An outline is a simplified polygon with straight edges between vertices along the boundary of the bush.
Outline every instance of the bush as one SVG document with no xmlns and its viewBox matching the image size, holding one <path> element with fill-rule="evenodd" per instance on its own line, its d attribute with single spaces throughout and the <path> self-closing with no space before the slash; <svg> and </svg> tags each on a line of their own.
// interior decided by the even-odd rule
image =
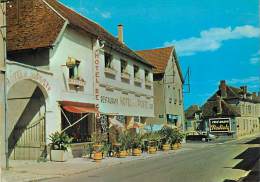
<svg viewBox="0 0 260 182">
<path fill-rule="evenodd" d="M 63 133 L 56 132 L 52 134 L 49 137 L 49 138 L 51 141 L 51 149 L 54 150 L 62 150 L 67 151 L 67 150 L 71 143 L 73 139 L 73 138 L 68 136 L 67 134 Z"/>
</svg>

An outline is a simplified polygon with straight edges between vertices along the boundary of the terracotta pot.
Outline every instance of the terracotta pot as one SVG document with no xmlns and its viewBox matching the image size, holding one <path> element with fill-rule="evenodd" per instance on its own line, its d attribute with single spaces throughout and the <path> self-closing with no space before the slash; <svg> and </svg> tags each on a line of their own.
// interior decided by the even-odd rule
<svg viewBox="0 0 260 182">
<path fill-rule="evenodd" d="M 95 152 L 94 155 L 93 159 L 96 161 L 101 161 L 102 159 L 102 152 Z"/>
<path fill-rule="evenodd" d="M 127 156 L 127 152 L 124 150 L 125 151 L 120 151 L 119 154 L 118 158 L 119 156 L 119 158 L 123 158 Z"/>
<path fill-rule="evenodd" d="M 169 151 L 170 149 L 170 145 L 168 144 L 164 144 L 162 148 L 164 152 L 165 151 Z"/>
<path fill-rule="evenodd" d="M 182 145 L 180 144 L 182 143 L 177 143 L 177 148 L 180 149 Z"/>
<path fill-rule="evenodd" d="M 137 148 L 135 148 L 135 150 L 134 148 L 132 152 L 133 156 L 140 156 L 141 154 L 141 150 Z"/>
<path fill-rule="evenodd" d="M 173 150 L 177 150 L 178 148 L 178 144 L 176 143 L 174 144 L 173 145 Z"/>
<path fill-rule="evenodd" d="M 156 152 L 156 148 L 154 147 L 149 147 L 148 151 L 150 155 L 151 154 L 155 154 Z"/>
</svg>

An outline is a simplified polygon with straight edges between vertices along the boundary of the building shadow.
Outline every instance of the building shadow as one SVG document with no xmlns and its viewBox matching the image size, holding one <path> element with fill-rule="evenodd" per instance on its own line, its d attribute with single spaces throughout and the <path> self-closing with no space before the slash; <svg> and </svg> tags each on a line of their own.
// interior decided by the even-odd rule
<svg viewBox="0 0 260 182">
<path fill-rule="evenodd" d="M 238 169 L 248 171 L 253 170 L 241 181 L 246 182 L 259 182 L 260 180 L 260 176 L 259 169 L 255 169 L 254 167 L 259 163 L 260 157 L 260 147 L 249 147 L 243 152 L 235 157 L 234 159 L 242 159 L 242 161 L 235 165 L 232 169 Z M 260 137 L 259 137 L 245 143 L 243 144 L 260 144 Z M 233 180 L 225 179 L 224 182 L 235 182 L 235 180 Z"/>
</svg>

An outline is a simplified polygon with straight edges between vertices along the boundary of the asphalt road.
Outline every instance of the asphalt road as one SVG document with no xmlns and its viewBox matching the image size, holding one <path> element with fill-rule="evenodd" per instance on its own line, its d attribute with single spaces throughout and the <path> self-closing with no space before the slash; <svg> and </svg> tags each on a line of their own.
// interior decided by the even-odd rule
<svg viewBox="0 0 260 182">
<path fill-rule="evenodd" d="M 224 143 L 209 144 L 207 143 L 200 143 L 188 144 L 182 152 L 170 154 L 145 160 L 131 161 L 131 162 L 109 167 L 107 168 L 95 170 L 80 174 L 51 180 L 53 182 L 81 182 L 126 182 L 170 182 L 226 182 L 230 180 L 236 180 L 248 174 L 249 171 L 253 166 L 260 154 L 260 144 L 245 144 L 249 139 L 243 140 Z"/>
</svg>

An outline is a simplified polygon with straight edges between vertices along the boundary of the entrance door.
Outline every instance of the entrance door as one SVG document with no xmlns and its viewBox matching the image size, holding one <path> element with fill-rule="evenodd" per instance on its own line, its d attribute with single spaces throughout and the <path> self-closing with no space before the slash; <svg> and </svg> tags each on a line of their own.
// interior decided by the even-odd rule
<svg viewBox="0 0 260 182">
<path fill-rule="evenodd" d="M 12 158 L 16 160 L 37 160 L 41 158 L 44 158 L 46 154 L 45 143 L 45 116 L 40 116 L 40 115 L 34 120 L 32 120 L 26 128 L 20 127 L 14 129 L 15 133 L 18 135 L 22 132 L 22 136 L 19 139 L 13 151 Z M 15 136 L 15 138 L 18 138 L 19 136 Z"/>
<path fill-rule="evenodd" d="M 8 140 L 9 155 L 11 159 L 20 160 L 38 160 L 46 156 L 46 150 L 45 117 L 46 109 L 45 98 L 40 88 L 34 83 L 26 80 L 17 83 L 13 86 L 9 92 L 8 97 L 8 119 L 9 123 L 10 133 Z"/>
</svg>

